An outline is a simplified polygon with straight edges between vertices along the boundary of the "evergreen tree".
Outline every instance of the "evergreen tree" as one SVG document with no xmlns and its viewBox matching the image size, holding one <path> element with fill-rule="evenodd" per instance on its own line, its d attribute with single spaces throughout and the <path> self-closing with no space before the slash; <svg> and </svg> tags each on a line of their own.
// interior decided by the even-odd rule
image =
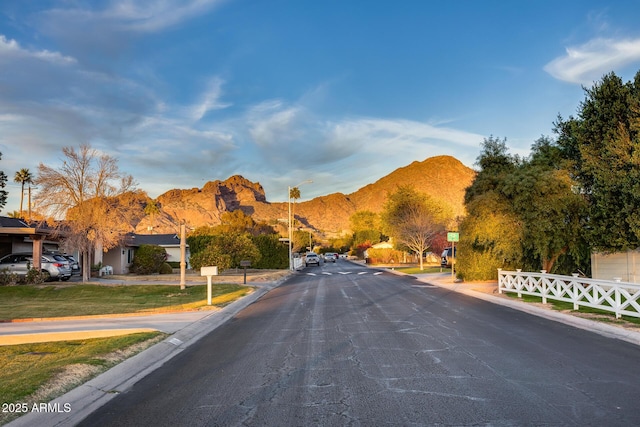
<svg viewBox="0 0 640 427">
<path fill-rule="evenodd" d="M 571 173 L 578 183 L 580 193 L 585 199 L 588 207 L 586 226 L 587 238 L 593 249 L 607 251 L 621 251 L 640 247 L 640 71 L 633 81 L 625 84 L 613 73 L 607 75 L 590 89 L 585 89 L 586 96 L 580 107 L 578 115 L 567 120 L 558 119 L 555 129 L 558 135 L 558 144 L 565 159 L 570 161 Z"/>
</svg>

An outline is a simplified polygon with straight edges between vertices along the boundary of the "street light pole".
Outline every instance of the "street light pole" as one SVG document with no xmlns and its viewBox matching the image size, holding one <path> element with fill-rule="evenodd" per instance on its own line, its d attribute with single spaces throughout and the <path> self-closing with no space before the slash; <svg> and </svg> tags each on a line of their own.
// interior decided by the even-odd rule
<svg viewBox="0 0 640 427">
<path fill-rule="evenodd" d="M 291 185 L 288 188 L 288 247 L 289 267 L 289 271 L 293 270 L 292 253 L 292 235 L 291 212 Z"/>
<path fill-rule="evenodd" d="M 292 226 L 292 217 L 291 196 L 291 192 L 292 188 L 296 188 L 303 184 L 308 183 L 312 183 L 312 180 L 306 180 L 293 187 L 289 186 L 288 189 L 288 235 L 289 245 L 288 249 L 289 263 L 289 271 L 294 269 L 293 265 L 292 250 L 292 239 L 293 235 Z"/>
</svg>

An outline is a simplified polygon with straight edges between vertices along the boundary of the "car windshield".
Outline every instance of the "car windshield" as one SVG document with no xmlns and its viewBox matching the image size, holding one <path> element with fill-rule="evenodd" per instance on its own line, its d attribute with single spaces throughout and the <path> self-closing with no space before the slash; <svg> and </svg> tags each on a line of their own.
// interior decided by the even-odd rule
<svg viewBox="0 0 640 427">
<path fill-rule="evenodd" d="M 68 260 L 64 257 L 60 255 L 53 255 L 53 258 L 57 261 L 68 262 Z"/>
</svg>

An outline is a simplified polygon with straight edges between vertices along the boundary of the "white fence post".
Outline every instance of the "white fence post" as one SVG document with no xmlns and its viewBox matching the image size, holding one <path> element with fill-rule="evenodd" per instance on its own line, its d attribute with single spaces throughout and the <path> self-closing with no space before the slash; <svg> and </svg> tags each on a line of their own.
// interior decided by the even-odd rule
<svg viewBox="0 0 640 427">
<path fill-rule="evenodd" d="M 581 306 L 594 308 L 611 312 L 618 318 L 628 316 L 640 318 L 640 284 L 623 282 L 618 278 L 614 281 L 585 278 L 579 278 L 578 275 L 567 276 L 548 274 L 543 270 L 538 273 L 532 272 L 510 271 L 498 270 L 499 293 L 509 292 L 516 293 L 520 299 L 524 294 L 541 297 L 545 305 L 549 299 L 557 301 L 572 303 L 574 310 L 578 310 Z"/>
</svg>

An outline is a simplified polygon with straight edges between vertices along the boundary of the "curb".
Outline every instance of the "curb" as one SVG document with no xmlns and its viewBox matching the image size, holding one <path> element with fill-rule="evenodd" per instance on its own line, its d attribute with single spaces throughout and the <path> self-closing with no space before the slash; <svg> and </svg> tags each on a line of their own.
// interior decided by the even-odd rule
<svg viewBox="0 0 640 427">
<path fill-rule="evenodd" d="M 217 311 L 213 311 L 198 321 L 194 322 L 162 341 L 126 360 L 94 378 L 48 403 L 47 407 L 57 411 L 49 412 L 31 412 L 5 425 L 13 427 L 30 427 L 36 425 L 44 427 L 75 425 L 119 394 L 127 391 L 136 383 L 206 335 L 226 322 L 239 312 L 288 279 L 290 274 L 270 284 L 266 282 L 251 293 Z"/>
</svg>

